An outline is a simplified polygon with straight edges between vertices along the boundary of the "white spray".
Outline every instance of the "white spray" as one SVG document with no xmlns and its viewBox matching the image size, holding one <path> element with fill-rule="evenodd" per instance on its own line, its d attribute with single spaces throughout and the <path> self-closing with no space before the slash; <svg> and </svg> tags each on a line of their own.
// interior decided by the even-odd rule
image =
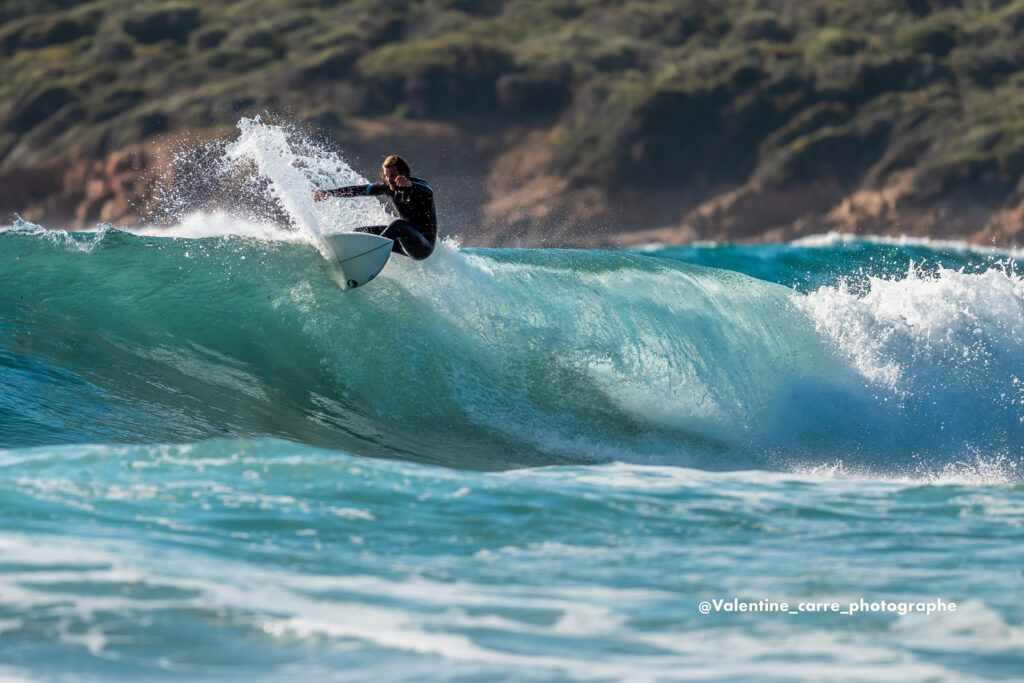
<svg viewBox="0 0 1024 683">
<path fill-rule="evenodd" d="M 980 443 L 982 452 L 1019 454 L 1024 431 L 1024 352 L 1019 341 L 1024 335 L 1024 279 L 1014 272 L 995 268 L 975 274 L 941 268 L 931 275 L 912 265 L 905 279 L 870 278 L 868 291 L 858 295 L 847 286 L 824 287 L 796 301 L 824 336 L 832 341 L 882 402 L 886 402 L 921 441 L 932 438 L 967 452 Z"/>
<path fill-rule="evenodd" d="M 326 254 L 323 235 L 352 230 L 360 225 L 385 224 L 392 220 L 378 201 L 361 199 L 345 200 L 342 207 L 336 199 L 314 204 L 310 195 L 317 189 L 368 182 L 335 154 L 320 148 L 306 138 L 293 145 L 296 133 L 279 126 L 265 124 L 257 117 L 240 121 L 238 127 L 241 132 L 240 138 L 226 148 L 225 156 L 228 162 L 237 166 L 253 164 L 260 175 L 268 181 L 268 188 L 287 215 L 292 229 L 310 236 L 315 244 Z M 296 151 L 296 147 L 308 149 L 307 153 Z"/>
</svg>

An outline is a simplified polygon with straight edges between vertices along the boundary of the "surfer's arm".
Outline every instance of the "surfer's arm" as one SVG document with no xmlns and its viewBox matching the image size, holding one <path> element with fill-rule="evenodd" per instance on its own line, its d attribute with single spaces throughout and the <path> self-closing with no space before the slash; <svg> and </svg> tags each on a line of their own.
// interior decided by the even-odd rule
<svg viewBox="0 0 1024 683">
<path fill-rule="evenodd" d="M 319 189 L 313 193 L 313 197 L 314 201 L 321 201 L 329 197 L 338 197 L 343 198 L 348 197 L 371 196 L 379 195 L 385 193 L 388 186 L 384 183 L 375 183 L 367 185 L 354 185 L 325 190 Z"/>
</svg>

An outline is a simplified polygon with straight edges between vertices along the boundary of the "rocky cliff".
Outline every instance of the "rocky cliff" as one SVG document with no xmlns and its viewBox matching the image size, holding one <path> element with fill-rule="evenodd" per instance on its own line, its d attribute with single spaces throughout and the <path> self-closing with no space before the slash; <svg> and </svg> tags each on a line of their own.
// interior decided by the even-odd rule
<svg viewBox="0 0 1024 683">
<path fill-rule="evenodd" d="M 402 152 L 438 187 L 441 218 L 465 243 L 573 246 L 663 241 L 784 239 L 824 231 L 957 237 L 988 244 L 1019 245 L 1024 239 L 1024 0 L 867 0 L 852 4 L 829 0 L 744 2 L 567 0 L 397 0 L 385 7 L 361 0 L 253 0 L 223 4 L 162 0 L 129 6 L 115 0 L 41 0 L 0 6 L 0 61 L 10 78 L 0 89 L 0 210 L 51 224 L 86 227 L 98 222 L 131 223 L 152 209 L 161 189 L 190 170 L 174 167 L 181 145 L 226 135 L 241 116 L 270 112 L 324 137 L 368 175 L 388 152 Z"/>
</svg>

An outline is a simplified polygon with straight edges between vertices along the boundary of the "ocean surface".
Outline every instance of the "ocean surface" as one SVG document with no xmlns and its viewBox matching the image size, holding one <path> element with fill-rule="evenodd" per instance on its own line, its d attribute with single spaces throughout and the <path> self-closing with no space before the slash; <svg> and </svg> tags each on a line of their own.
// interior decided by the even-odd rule
<svg viewBox="0 0 1024 683">
<path fill-rule="evenodd" d="M 247 178 L 286 221 L 260 220 L 254 205 L 196 210 L 179 189 L 166 192 L 169 221 L 124 230 L 105 225 L 80 233 L 14 219 L 0 233 L 0 681 L 1019 681 L 1024 668 L 1024 256 L 948 243 L 825 236 L 789 244 L 602 251 L 466 248 L 450 237 L 423 263 L 395 257 L 373 283 L 344 293 L 322 252 L 321 235 L 388 218 L 376 199 L 309 202 L 311 190 L 360 180 L 340 157 L 254 119 L 220 150 L 219 177 Z"/>
</svg>

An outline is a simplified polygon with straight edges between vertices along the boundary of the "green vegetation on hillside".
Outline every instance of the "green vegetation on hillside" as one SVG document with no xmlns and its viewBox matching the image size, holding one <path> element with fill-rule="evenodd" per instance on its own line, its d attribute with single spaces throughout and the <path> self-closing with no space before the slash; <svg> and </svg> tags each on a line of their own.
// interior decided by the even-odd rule
<svg viewBox="0 0 1024 683">
<path fill-rule="evenodd" d="M 350 116 L 396 116 L 445 119 L 482 126 L 524 122 L 554 126 L 551 168 L 580 182 L 672 185 L 691 182 L 726 184 L 755 178 L 771 186 L 832 176 L 845 183 L 881 184 L 890 173 L 913 166 L 917 171 L 913 192 L 921 201 L 959 191 L 994 200 L 1024 193 L 1024 0 L 449 0 L 293 0 L 249 0 L 234 2 L 94 0 L 15 0 L 0 7 L 0 62 L 6 77 L 0 85 L 0 163 L 9 168 L 34 163 L 73 146 L 97 154 L 165 132 L 235 123 L 239 116 L 269 108 L 336 129 Z"/>
</svg>

